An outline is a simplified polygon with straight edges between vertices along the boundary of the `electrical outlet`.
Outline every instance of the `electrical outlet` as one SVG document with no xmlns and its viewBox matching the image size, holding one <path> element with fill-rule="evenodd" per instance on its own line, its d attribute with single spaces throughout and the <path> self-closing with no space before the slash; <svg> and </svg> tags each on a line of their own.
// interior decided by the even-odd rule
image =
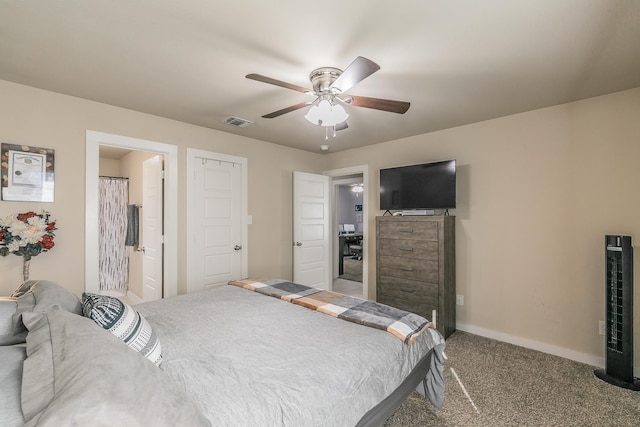
<svg viewBox="0 0 640 427">
<path fill-rule="evenodd" d="M 606 330 L 605 321 L 599 321 L 599 335 L 604 335 L 606 334 Z"/>
<path fill-rule="evenodd" d="M 465 296 L 457 294 L 459 295 L 456 295 L 456 305 L 463 306 L 464 304 L 464 297 Z"/>
</svg>

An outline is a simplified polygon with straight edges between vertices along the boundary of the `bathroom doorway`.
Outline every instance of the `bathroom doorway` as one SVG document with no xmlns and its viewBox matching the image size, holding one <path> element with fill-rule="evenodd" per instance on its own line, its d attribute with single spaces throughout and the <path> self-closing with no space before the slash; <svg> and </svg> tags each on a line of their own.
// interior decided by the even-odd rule
<svg viewBox="0 0 640 427">
<path fill-rule="evenodd" d="M 163 183 L 161 189 L 161 196 L 163 209 L 162 219 L 158 225 L 163 229 L 162 252 L 157 254 L 162 268 L 162 280 L 160 285 L 161 297 L 177 296 L 177 237 L 178 233 L 177 220 L 177 168 L 178 161 L 177 146 L 158 142 L 93 131 L 87 131 L 86 140 L 86 176 L 85 197 L 86 201 L 85 222 L 85 292 L 101 293 L 99 285 L 99 190 L 100 148 L 106 146 L 125 149 L 129 151 L 144 152 L 161 156 L 164 164 Z M 145 292 L 137 291 L 143 295 L 137 295 L 143 300 L 146 296 Z"/>
</svg>

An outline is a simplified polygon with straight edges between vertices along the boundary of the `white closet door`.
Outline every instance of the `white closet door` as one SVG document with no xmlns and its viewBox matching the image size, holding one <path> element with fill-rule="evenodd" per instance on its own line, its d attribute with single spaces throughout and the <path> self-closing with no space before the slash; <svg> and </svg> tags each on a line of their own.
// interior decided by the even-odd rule
<svg viewBox="0 0 640 427">
<path fill-rule="evenodd" d="M 242 165 L 237 163 L 206 159 L 202 158 L 195 161 L 194 168 L 194 209 L 191 227 L 194 231 L 194 252 L 198 262 L 192 263 L 194 270 L 196 287 L 200 288 L 225 284 L 229 281 L 242 278 L 242 240 L 241 183 Z"/>
</svg>

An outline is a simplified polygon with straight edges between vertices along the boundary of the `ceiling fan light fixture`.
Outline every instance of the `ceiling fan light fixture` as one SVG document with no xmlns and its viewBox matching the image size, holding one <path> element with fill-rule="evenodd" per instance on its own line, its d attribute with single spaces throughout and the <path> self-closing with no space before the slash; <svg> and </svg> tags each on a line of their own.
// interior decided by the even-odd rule
<svg viewBox="0 0 640 427">
<path fill-rule="evenodd" d="M 333 127 L 340 123 L 342 123 L 348 119 L 349 115 L 341 105 L 334 104 L 327 99 L 323 99 L 316 105 L 312 105 L 304 118 L 313 124 L 326 127 Z"/>
</svg>

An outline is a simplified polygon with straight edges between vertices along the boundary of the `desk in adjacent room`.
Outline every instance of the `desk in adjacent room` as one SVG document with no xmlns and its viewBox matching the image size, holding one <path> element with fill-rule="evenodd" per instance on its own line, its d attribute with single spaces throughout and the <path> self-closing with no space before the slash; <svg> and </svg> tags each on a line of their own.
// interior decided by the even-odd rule
<svg viewBox="0 0 640 427">
<path fill-rule="evenodd" d="M 350 245 L 357 245 L 362 246 L 363 237 L 362 233 L 340 233 L 339 236 L 339 276 L 344 273 L 343 257 L 351 255 Z"/>
</svg>

